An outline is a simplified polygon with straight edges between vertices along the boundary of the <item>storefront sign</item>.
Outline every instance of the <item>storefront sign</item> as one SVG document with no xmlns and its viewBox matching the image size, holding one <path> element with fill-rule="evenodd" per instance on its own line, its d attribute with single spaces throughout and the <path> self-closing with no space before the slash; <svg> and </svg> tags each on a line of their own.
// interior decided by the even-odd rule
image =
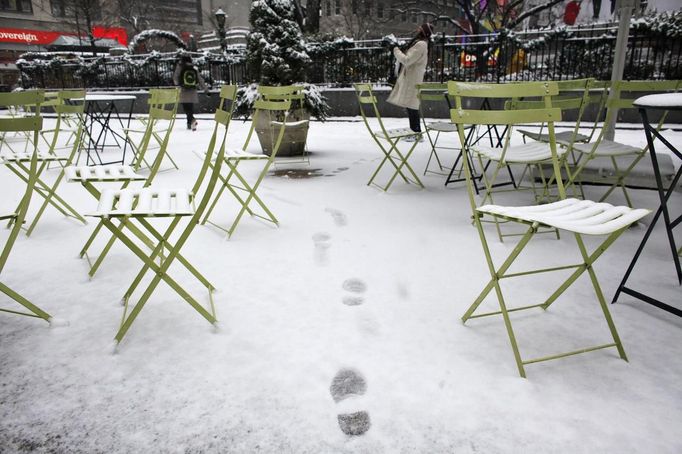
<svg viewBox="0 0 682 454">
<path fill-rule="evenodd" d="M 43 45 L 51 43 L 63 33 L 50 31 L 43 31 L 8 28 L 0 27 L 0 42 L 18 43 L 36 45 Z"/>
<path fill-rule="evenodd" d="M 0 42 L 19 43 L 33 45 L 46 45 L 50 44 L 62 35 L 76 35 L 76 33 L 55 31 L 40 31 L 36 30 L 8 28 L 0 27 Z M 118 27 L 108 27 L 94 26 L 92 35 L 96 38 L 108 38 L 113 39 L 125 46 L 127 45 L 127 34 L 124 28 Z"/>
</svg>

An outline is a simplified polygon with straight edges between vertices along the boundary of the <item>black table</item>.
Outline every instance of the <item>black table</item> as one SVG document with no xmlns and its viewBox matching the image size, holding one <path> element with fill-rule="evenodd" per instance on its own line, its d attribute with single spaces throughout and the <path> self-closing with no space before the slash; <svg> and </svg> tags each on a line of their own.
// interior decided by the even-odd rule
<svg viewBox="0 0 682 454">
<path fill-rule="evenodd" d="M 669 188 L 664 187 L 654 146 L 654 137 L 663 144 L 682 162 L 682 153 L 667 140 L 662 135 L 650 122 L 648 116 L 648 110 L 655 110 L 682 111 L 682 93 L 649 95 L 637 99 L 633 103 L 639 110 L 643 123 L 656 181 L 660 204 L 620 284 L 612 302 L 616 302 L 621 293 L 625 293 L 647 303 L 676 315 L 682 317 L 682 310 L 653 298 L 626 285 L 639 258 L 658 220 L 663 219 L 672 257 L 672 261 L 676 270 L 679 285 L 682 285 L 682 269 L 680 263 L 680 252 L 676 245 L 673 230 L 682 223 L 682 213 L 676 219 L 671 219 L 668 203 L 679 182 L 682 175 L 682 165 L 678 169 Z"/>
<path fill-rule="evenodd" d="M 451 183 L 461 182 L 465 178 L 453 177 L 461 158 L 465 155 L 468 160 L 471 171 L 472 182 L 477 195 L 480 190 L 478 184 L 483 178 L 483 174 L 488 168 L 490 161 L 485 164 L 480 175 L 476 174 L 470 154 L 468 153 L 469 147 L 473 146 L 487 137 L 490 143 L 491 148 L 503 148 L 503 141 L 509 126 L 505 126 L 501 133 L 498 129 L 498 125 L 484 125 L 486 130 L 482 133 L 478 133 L 478 128 L 474 126 L 470 128 L 465 139 L 465 144 L 462 150 L 456 159 L 446 179 L 445 186 Z M 511 169 L 507 165 L 507 170 L 510 177 L 511 181 L 507 182 L 498 183 L 492 186 L 494 187 L 509 185 L 517 186 Z M 478 110 L 491 110 L 490 99 L 485 97 Z M 449 110 L 453 108 L 446 94 L 446 101 L 448 102 Z"/>
<path fill-rule="evenodd" d="M 124 164 L 127 145 L 127 140 L 122 130 L 129 127 L 136 98 L 134 95 L 85 94 L 85 132 L 86 138 L 82 145 L 86 153 L 86 165 L 101 165 L 118 163 Z M 122 151 L 120 159 L 115 160 L 103 161 L 102 154 L 108 148 L 114 148 Z M 112 128 L 112 120 L 115 126 L 120 126 L 121 130 L 117 131 Z M 130 104 L 127 111 L 121 109 L 126 103 Z"/>
</svg>

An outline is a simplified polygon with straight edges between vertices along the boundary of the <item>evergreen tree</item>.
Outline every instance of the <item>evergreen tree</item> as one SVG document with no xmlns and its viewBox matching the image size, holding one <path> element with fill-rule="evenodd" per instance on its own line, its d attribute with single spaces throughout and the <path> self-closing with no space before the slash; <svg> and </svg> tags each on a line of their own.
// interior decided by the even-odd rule
<svg viewBox="0 0 682 454">
<path fill-rule="evenodd" d="M 247 42 L 247 60 L 251 76 L 262 85 L 287 85 L 305 80 L 305 68 L 311 61 L 306 51 L 301 29 L 296 21 L 295 5 L 292 0 L 257 0 L 252 3 L 250 14 L 250 21 L 252 29 Z"/>
</svg>

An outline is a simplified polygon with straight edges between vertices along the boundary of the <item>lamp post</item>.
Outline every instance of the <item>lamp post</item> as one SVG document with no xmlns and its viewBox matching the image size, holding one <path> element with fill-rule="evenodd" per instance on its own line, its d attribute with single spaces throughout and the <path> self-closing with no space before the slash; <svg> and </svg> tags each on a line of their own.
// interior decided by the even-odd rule
<svg viewBox="0 0 682 454">
<path fill-rule="evenodd" d="M 225 25 L 227 14 L 220 7 L 214 14 L 218 27 L 218 33 L 221 51 L 224 53 L 226 50 L 226 44 L 225 40 L 226 38 Z"/>
</svg>

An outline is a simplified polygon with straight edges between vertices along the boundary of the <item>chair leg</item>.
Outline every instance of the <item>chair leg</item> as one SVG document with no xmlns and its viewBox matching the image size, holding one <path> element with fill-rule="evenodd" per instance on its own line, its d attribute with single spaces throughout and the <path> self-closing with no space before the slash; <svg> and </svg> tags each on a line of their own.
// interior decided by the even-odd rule
<svg viewBox="0 0 682 454">
<path fill-rule="evenodd" d="M 396 171 L 391 178 L 387 184 L 384 190 L 387 191 L 390 187 L 398 174 L 400 174 L 404 179 L 409 180 L 401 171 L 402 167 L 406 167 L 413 177 L 417 185 L 423 188 L 424 187 L 420 180 L 407 161 L 416 147 L 418 142 L 416 140 L 404 156 L 399 151 L 396 147 L 395 151 L 398 156 L 400 160 L 400 164 L 396 167 Z M 392 159 L 390 157 L 391 161 L 393 163 Z"/>
<path fill-rule="evenodd" d="M 0 282 L 0 291 L 30 311 L 32 313 L 27 313 L 4 309 L 0 309 L 0 311 L 39 318 L 49 322 L 51 316 L 47 313 L 7 286 L 4 283 Z"/>
<path fill-rule="evenodd" d="M 136 244 L 108 219 L 102 219 L 105 226 L 135 254 L 143 261 L 144 265 L 138 274 L 140 278 L 149 270 L 153 271 L 155 275 L 130 313 L 126 318 L 125 314 L 118 332 L 114 338 L 119 344 L 161 280 L 163 280 L 205 318 L 214 325 L 217 319 L 197 302 L 175 281 L 166 273 L 172 263 L 179 255 L 179 249 L 183 246 L 192 230 L 196 221 L 192 220 L 166 258 L 160 266 L 153 261 L 164 247 L 163 241 L 159 243 L 151 256 L 146 255 Z M 167 239 L 180 221 L 180 217 L 175 217 L 162 237 Z M 130 290 L 123 296 L 127 310 L 128 301 L 132 294 Z"/>
<path fill-rule="evenodd" d="M 486 286 L 463 316 L 462 320 L 464 324 L 472 316 L 478 307 L 494 287 L 500 308 L 500 312 L 503 316 L 507 332 L 520 376 L 526 378 L 525 371 L 506 305 L 500 285 L 500 279 L 513 263 L 537 231 L 537 224 L 530 226 L 522 238 L 497 271 L 496 269 L 489 248 L 481 222 L 480 217 L 476 216 L 475 222 L 483 248 L 491 278 L 490 282 Z"/>
</svg>

